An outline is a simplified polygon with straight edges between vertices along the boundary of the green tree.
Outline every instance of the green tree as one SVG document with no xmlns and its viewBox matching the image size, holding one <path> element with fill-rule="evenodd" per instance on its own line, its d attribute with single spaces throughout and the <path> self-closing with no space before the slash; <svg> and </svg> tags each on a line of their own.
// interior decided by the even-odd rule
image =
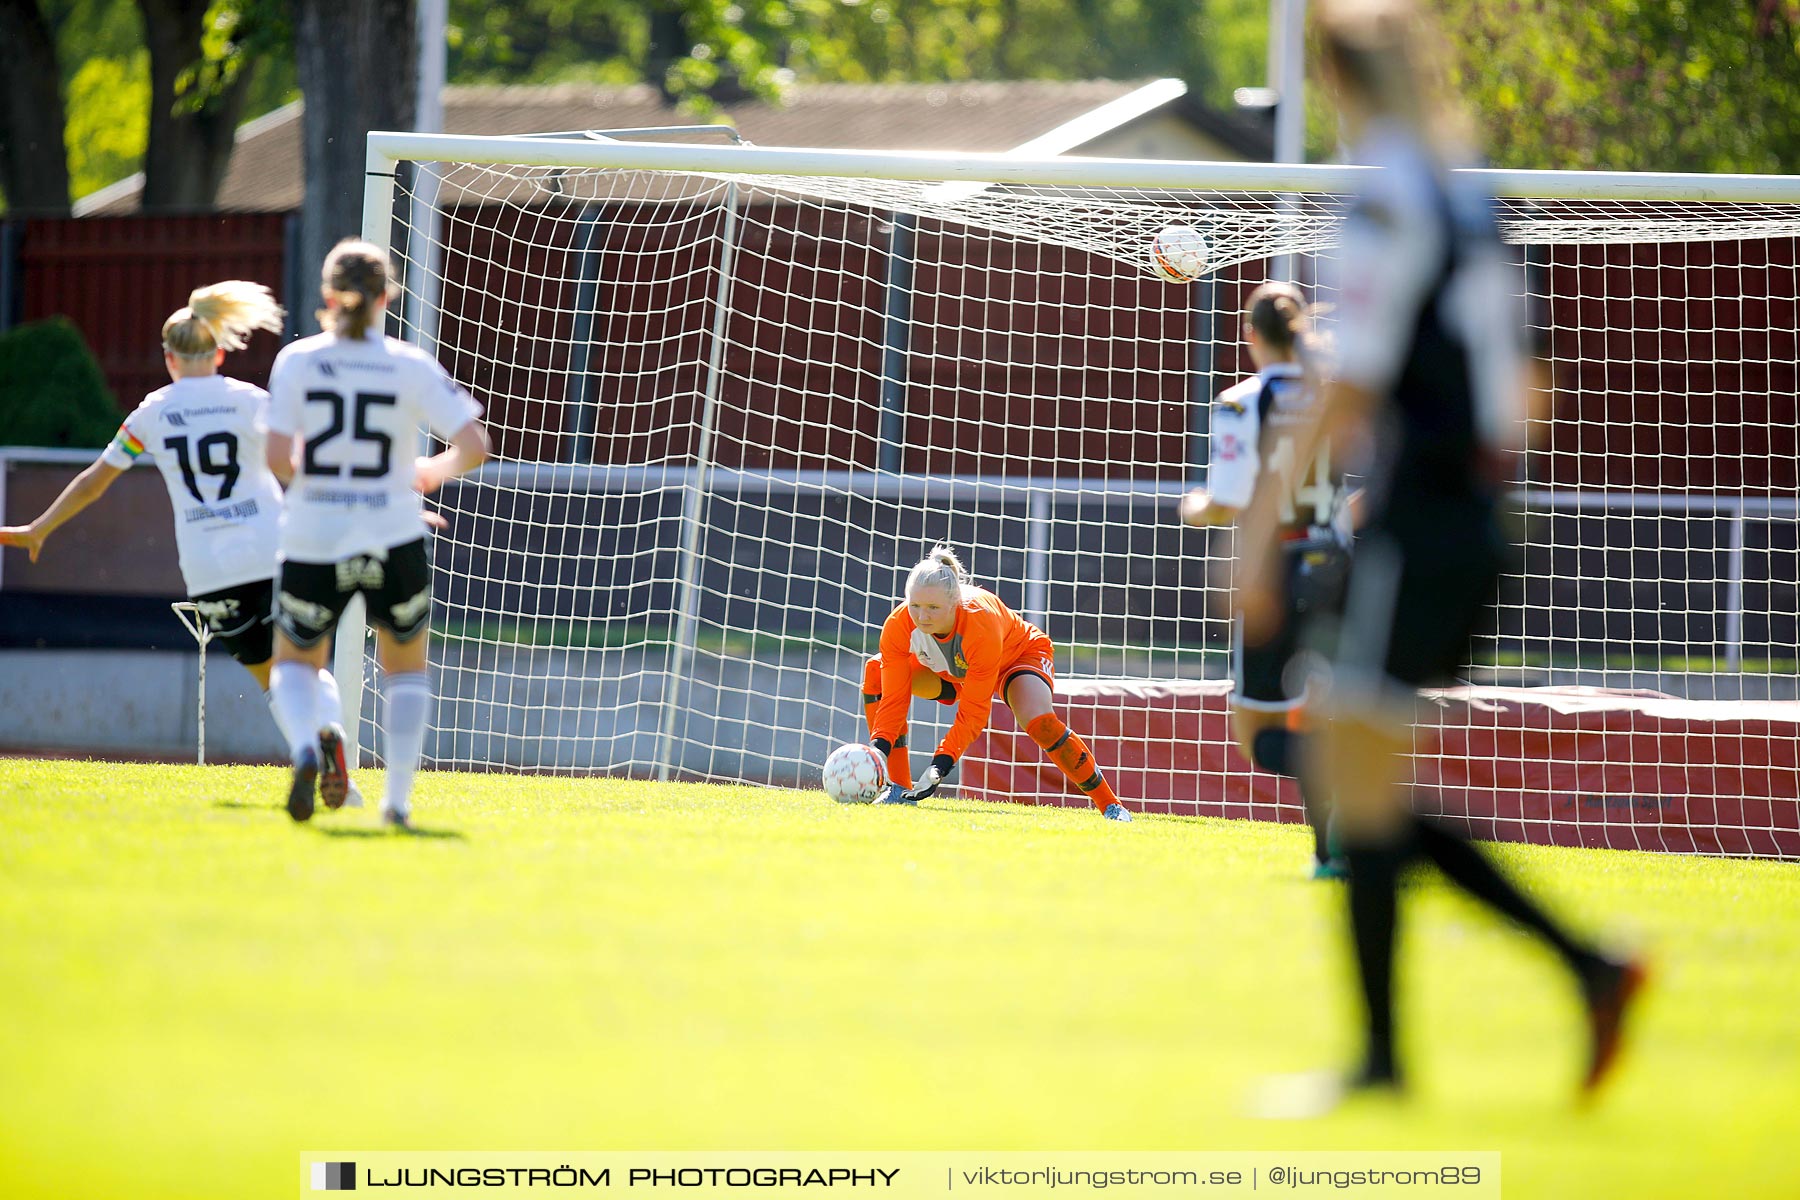
<svg viewBox="0 0 1800 1200">
<path fill-rule="evenodd" d="M 0 42 L 7 44 L 8 60 L 0 95 L 0 188 L 19 198 L 31 187 L 36 202 L 14 204 L 40 211 L 66 210 L 71 192 L 77 197 L 142 168 L 146 175 L 144 201 L 146 208 L 191 209 L 209 206 L 226 165 L 238 120 L 292 99 L 294 74 L 286 29 L 286 0 L 0 0 Z M 11 156 L 19 146 L 38 146 L 29 169 L 11 167 Z M 45 148 L 39 129 L 53 127 L 61 131 L 61 147 Z"/>
<path fill-rule="evenodd" d="M 138 0 L 149 53 L 149 120 L 144 159 L 145 184 L 140 203 L 145 211 L 194 211 L 209 207 L 227 170 L 257 48 L 286 43 L 287 33 L 282 11 L 272 0 Z"/>
<path fill-rule="evenodd" d="M 62 213 L 68 209 L 68 168 L 63 142 L 64 108 L 59 84 L 53 31 L 34 0 L 0 0 L 0 44 L 6 47 L 6 69 L 0 73 L 0 189 L 14 208 L 26 212 Z"/>
<path fill-rule="evenodd" d="M 1800 162 L 1800 0 L 1444 0 L 1444 19 L 1459 52 L 1454 74 L 1479 118 L 1489 156 L 1499 165 L 1537 168 L 1783 172 Z"/>
<path fill-rule="evenodd" d="M 333 244 L 360 232 L 365 163 L 365 133 L 373 129 L 406 129 L 412 127 L 416 96 L 416 10 L 414 0 L 294 0 L 293 41 L 300 83 L 306 98 L 303 139 L 306 187 L 301 211 L 299 258 L 306 271 L 316 271 Z M 302 329 L 316 327 L 310 313 L 293 314 Z"/>
<path fill-rule="evenodd" d="M 71 193 L 78 198 L 131 174 L 141 167 L 147 142 L 149 93 L 149 55 L 141 50 L 125 58 L 95 57 L 84 61 L 68 84 L 68 116 L 66 131 Z"/>
<path fill-rule="evenodd" d="M 80 331 L 67 319 L 60 316 L 21 325 L 0 335 L 0 428 L 5 428 L 8 445 L 96 447 L 105 445 L 118 423 L 119 411 L 100 368 Z"/>
<path fill-rule="evenodd" d="M 774 99 L 790 83 L 1180 77 L 1201 100 L 1229 109 L 1233 88 L 1262 82 L 1268 0 L 507 0 L 450 0 L 449 76 L 458 83 L 651 82 L 692 115 L 706 115 L 717 101 L 751 93 Z M 1501 164 L 1536 167 L 1782 171 L 1800 155 L 1800 0 L 1437 0 L 1454 48 L 1456 78 L 1479 118 L 1491 157 Z M 68 160 L 77 196 L 136 167 L 152 140 L 151 111 L 185 114 L 207 169 L 177 168 L 197 185 L 180 202 L 197 203 L 229 148 L 228 127 L 296 96 L 296 61 L 287 22 L 298 0 L 0 0 L 0 36 L 14 52 L 0 92 L 0 187 L 24 178 L 61 195 L 53 179 L 6 165 L 19 146 L 39 143 L 28 123 L 62 123 L 50 104 L 20 104 L 13 93 L 46 94 L 41 84 L 23 83 L 34 60 L 22 31 L 36 15 L 53 36 L 67 109 Z M 1315 157 L 1329 152 L 1335 126 L 1328 108 L 1315 96 L 1309 138 Z M 151 53 L 144 12 L 179 35 L 161 60 L 183 62 L 172 74 Z"/>
<path fill-rule="evenodd" d="M 1261 81 L 1267 0 L 820 0 L 524 0 L 506 6 L 451 0 L 449 76 L 458 82 L 649 81 L 692 110 L 707 108 L 709 100 L 746 92 L 774 97 L 786 82 L 878 82 L 1045 78 L 1054 79 L 1180 77 L 1217 103 L 1228 104 L 1232 88 Z"/>
<path fill-rule="evenodd" d="M 67 116 L 65 131 L 70 195 L 76 199 L 141 169 L 149 125 L 149 58 L 144 39 L 142 17 L 134 0 L 42 0 L 41 7 L 53 31 L 61 94 L 66 98 Z"/>
</svg>

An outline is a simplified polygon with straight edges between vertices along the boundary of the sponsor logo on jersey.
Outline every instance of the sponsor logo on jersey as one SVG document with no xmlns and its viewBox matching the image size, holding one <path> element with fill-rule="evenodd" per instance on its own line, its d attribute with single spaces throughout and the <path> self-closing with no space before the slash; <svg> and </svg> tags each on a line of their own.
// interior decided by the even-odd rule
<svg viewBox="0 0 1800 1200">
<path fill-rule="evenodd" d="M 1315 394 L 1313 389 L 1305 385 L 1302 380 L 1289 376 L 1281 376 L 1271 381 L 1272 404 L 1268 417 L 1271 424 L 1286 425 L 1294 424 L 1304 420 L 1314 407 Z"/>
<path fill-rule="evenodd" d="M 186 428 L 186 419 L 184 414 L 172 411 L 166 411 L 163 415 L 166 423 L 170 426 L 176 428 Z"/>
<path fill-rule="evenodd" d="M 212 520 L 238 521 L 256 517 L 260 510 L 256 498 L 248 498 L 244 500 L 226 504 L 194 506 L 183 511 L 183 519 L 186 524 Z"/>
<path fill-rule="evenodd" d="M 378 509 L 385 508 L 390 501 L 386 491 L 364 492 L 321 487 L 305 487 L 301 493 L 306 501 L 317 504 Z"/>
<path fill-rule="evenodd" d="M 1311 407 L 1312 391 L 1296 383 L 1288 386 L 1281 386 L 1274 389 L 1274 407 L 1279 411 L 1305 410 Z"/>
<path fill-rule="evenodd" d="M 955 634 L 943 646 L 949 665 L 949 673 L 960 679 L 966 676 L 968 669 L 968 664 L 964 654 L 961 634 Z"/>
<path fill-rule="evenodd" d="M 378 361 L 338 360 L 317 359 L 315 363 L 320 373 L 330 379 L 335 379 L 339 370 L 371 372 L 386 374 L 393 374 L 397 369 L 392 363 Z"/>
</svg>

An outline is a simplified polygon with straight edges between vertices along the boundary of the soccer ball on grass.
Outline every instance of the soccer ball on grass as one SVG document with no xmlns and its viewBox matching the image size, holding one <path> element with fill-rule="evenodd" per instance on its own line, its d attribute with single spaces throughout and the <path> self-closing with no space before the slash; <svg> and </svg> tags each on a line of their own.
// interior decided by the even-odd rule
<svg viewBox="0 0 1800 1200">
<path fill-rule="evenodd" d="M 854 743 L 840 746 L 829 755 L 823 767 L 822 787 L 832 799 L 843 804 L 872 803 L 887 786 L 886 766 L 879 752 L 871 745 Z"/>
</svg>

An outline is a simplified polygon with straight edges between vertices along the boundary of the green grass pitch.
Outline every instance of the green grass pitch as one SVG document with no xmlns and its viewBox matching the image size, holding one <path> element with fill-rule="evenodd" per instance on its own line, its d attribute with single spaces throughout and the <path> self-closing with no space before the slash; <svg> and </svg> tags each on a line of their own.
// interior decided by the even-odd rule
<svg viewBox="0 0 1800 1200">
<path fill-rule="evenodd" d="M 1416 1092 L 1403 1104 L 1367 1102 L 1313 1123 L 1251 1121 L 1243 1105 L 1260 1076 L 1340 1062 L 1352 1043 L 1349 972 L 1336 889 L 1301 879 L 1307 839 L 1296 828 L 1158 817 L 1116 827 L 1088 812 L 932 801 L 920 810 L 837 807 L 815 792 L 426 773 L 416 805 L 428 837 L 389 836 L 366 809 L 290 826 L 278 771 L 0 759 L 0 1197 L 287 1197 L 301 1149 L 1498 1149 L 1508 1196 L 1796 1196 L 1800 1184 L 1800 870 L 1791 864 L 1506 847 L 1509 865 L 1584 929 L 1622 934 L 1649 951 L 1657 969 L 1617 1083 L 1593 1112 L 1570 1102 L 1582 1044 L 1573 992 L 1547 953 L 1433 882 L 1415 885 L 1404 916 L 1401 993 Z"/>
</svg>

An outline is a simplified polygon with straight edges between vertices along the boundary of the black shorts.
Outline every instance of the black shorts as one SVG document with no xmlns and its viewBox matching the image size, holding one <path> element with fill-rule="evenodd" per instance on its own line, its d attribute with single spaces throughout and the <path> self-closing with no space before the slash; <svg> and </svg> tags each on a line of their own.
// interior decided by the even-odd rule
<svg viewBox="0 0 1800 1200">
<path fill-rule="evenodd" d="M 247 666 L 265 664 L 272 658 L 273 636 L 271 608 L 275 581 L 270 579 L 236 585 L 191 597 L 214 640 L 218 641 L 235 660 Z"/>
<path fill-rule="evenodd" d="M 1236 685 L 1232 701 L 1237 707 L 1261 711 L 1284 711 L 1294 708 L 1303 700 L 1310 672 L 1299 656 L 1310 621 L 1337 611 L 1349 559 L 1348 549 L 1338 543 L 1293 542 L 1282 547 L 1283 565 L 1282 614 L 1278 628 L 1262 644 L 1248 645 L 1243 637 L 1241 613 L 1237 619 L 1233 647 L 1233 674 Z"/>
<path fill-rule="evenodd" d="M 1459 500 L 1410 506 L 1407 518 L 1374 524 L 1359 537 L 1333 656 L 1334 687 L 1383 694 L 1396 701 L 1416 689 L 1453 685 L 1471 657 L 1471 642 L 1484 625 L 1496 600 L 1498 581 L 1515 556 L 1491 503 Z"/>
<path fill-rule="evenodd" d="M 333 631 L 351 597 L 360 592 L 366 597 L 368 619 L 405 643 L 425 630 L 430 614 L 431 592 L 430 565 L 423 538 L 394 547 L 380 555 L 361 555 L 336 563 L 282 562 L 275 620 L 284 635 L 301 648 L 310 648 Z"/>
</svg>

